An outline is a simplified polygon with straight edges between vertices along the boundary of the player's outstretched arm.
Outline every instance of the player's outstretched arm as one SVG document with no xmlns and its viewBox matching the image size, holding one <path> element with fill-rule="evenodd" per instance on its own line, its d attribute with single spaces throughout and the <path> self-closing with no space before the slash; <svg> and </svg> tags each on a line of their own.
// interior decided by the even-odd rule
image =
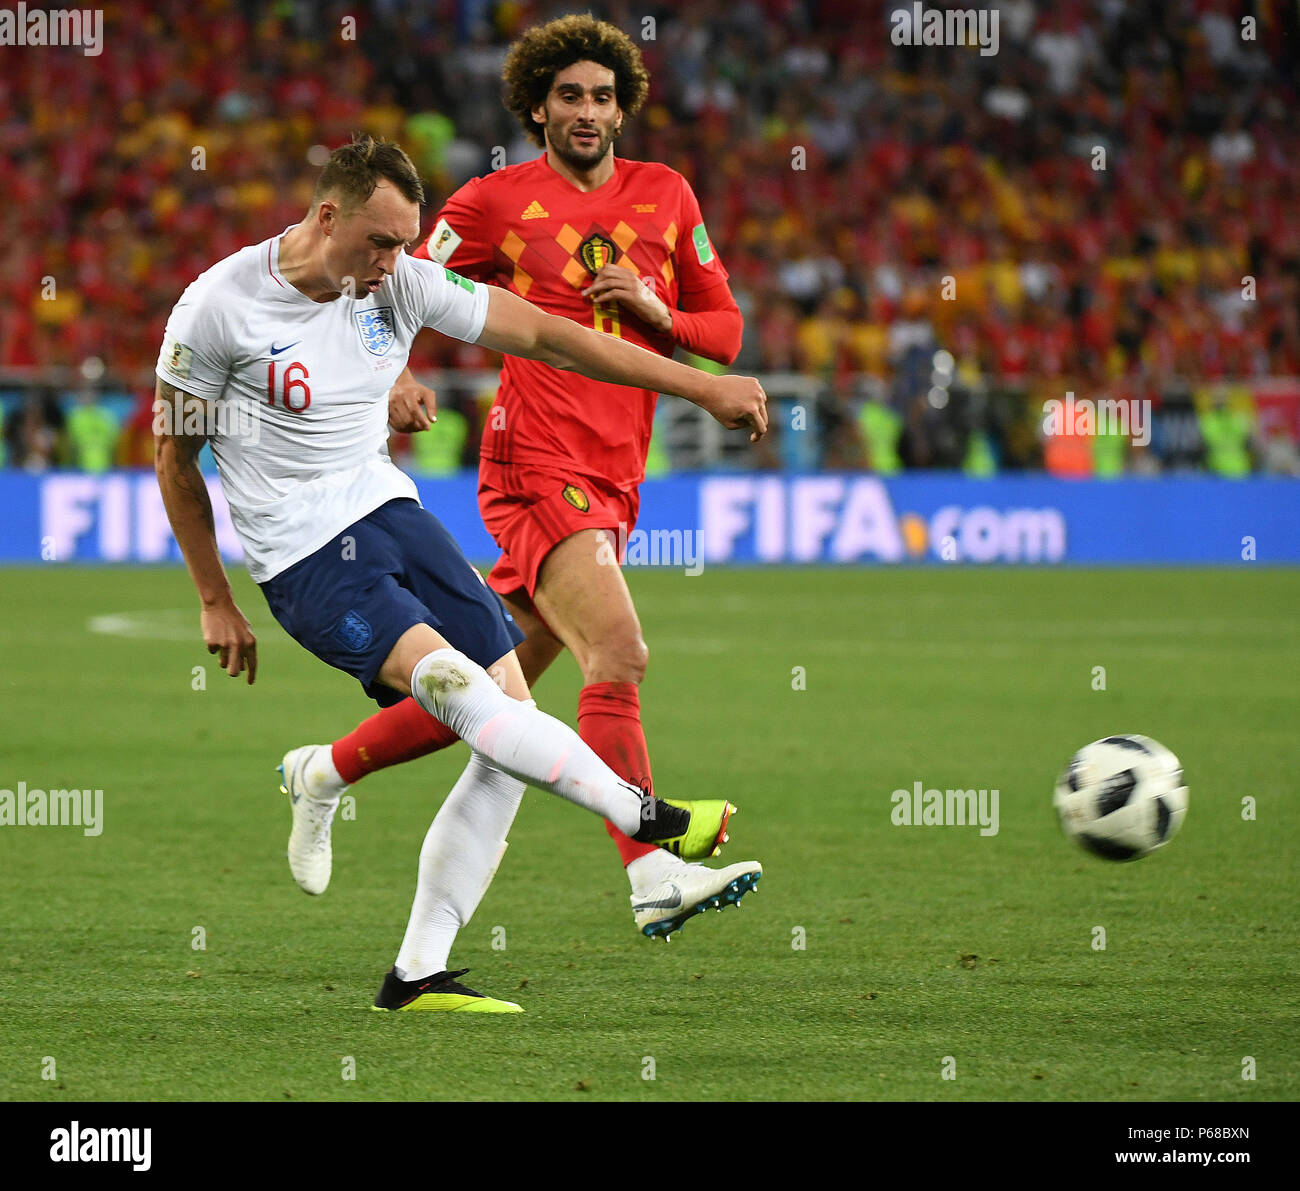
<svg viewBox="0 0 1300 1191">
<path fill-rule="evenodd" d="M 211 502 L 197 460 L 206 439 L 203 435 L 185 434 L 186 414 L 199 400 L 158 379 L 154 407 L 155 470 L 169 521 L 201 600 L 201 630 L 209 653 L 219 654 L 220 666 L 234 678 L 246 670 L 248 684 L 254 683 L 257 668 L 256 641 L 248 622 L 235 604 L 217 546 Z"/>
<path fill-rule="evenodd" d="M 490 291 L 486 322 L 477 342 L 498 352 L 542 361 L 557 368 L 577 371 L 593 379 L 680 396 L 700 406 L 727 428 L 749 427 L 753 443 L 762 438 L 768 427 L 765 395 L 759 382 L 751 377 L 713 375 L 663 357 L 629 342 L 582 327 L 570 319 L 548 314 L 508 290 L 492 287 Z"/>
</svg>

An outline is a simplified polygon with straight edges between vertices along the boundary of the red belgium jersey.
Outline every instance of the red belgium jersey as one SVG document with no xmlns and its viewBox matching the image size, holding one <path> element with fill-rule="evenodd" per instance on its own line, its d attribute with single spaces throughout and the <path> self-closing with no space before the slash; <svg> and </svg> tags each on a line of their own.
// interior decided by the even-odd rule
<svg viewBox="0 0 1300 1191">
<path fill-rule="evenodd" d="M 475 280 L 508 288 L 545 310 L 669 356 L 673 349 L 673 336 L 660 334 L 615 303 L 595 305 L 580 293 L 605 263 L 632 268 L 671 310 L 681 295 L 710 289 L 729 277 L 707 236 L 697 199 L 683 176 L 663 164 L 614 158 L 613 177 L 591 192 L 583 192 L 554 170 L 544 157 L 469 181 L 448 199 L 427 242 L 415 251 Z M 598 381 L 536 361 L 505 356 L 498 396 L 483 436 L 480 455 L 488 460 L 574 470 L 605 479 L 621 490 L 633 489 L 643 479 L 657 394 Z"/>
</svg>

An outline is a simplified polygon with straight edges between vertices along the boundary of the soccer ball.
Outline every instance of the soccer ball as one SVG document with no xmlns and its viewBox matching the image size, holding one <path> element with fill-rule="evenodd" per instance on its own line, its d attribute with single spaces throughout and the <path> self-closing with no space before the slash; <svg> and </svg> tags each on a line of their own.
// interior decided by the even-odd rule
<svg viewBox="0 0 1300 1191">
<path fill-rule="evenodd" d="M 1064 832 L 1093 854 L 1111 860 L 1135 860 L 1166 844 L 1178 832 L 1187 810 L 1188 792 L 1178 757 L 1157 742 L 1142 735 L 1118 735 L 1094 741 L 1078 751 L 1056 783 L 1054 802 Z"/>
</svg>

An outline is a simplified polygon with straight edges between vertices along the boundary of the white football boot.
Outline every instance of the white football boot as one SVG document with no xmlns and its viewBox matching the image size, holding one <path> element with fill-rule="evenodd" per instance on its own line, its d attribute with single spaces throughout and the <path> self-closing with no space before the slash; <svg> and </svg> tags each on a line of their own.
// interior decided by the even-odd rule
<svg viewBox="0 0 1300 1191">
<path fill-rule="evenodd" d="M 332 747 L 328 745 L 308 745 L 288 751 L 278 769 L 281 775 L 280 791 L 290 797 L 292 812 L 292 828 L 286 853 L 294 880 L 307 894 L 318 895 L 324 892 L 330 880 L 332 867 L 331 824 L 340 800 L 337 796 L 321 802 L 316 796 L 317 792 L 311 785 L 309 764 L 318 749 Z"/>
<path fill-rule="evenodd" d="M 764 871 L 760 863 L 750 861 L 715 869 L 696 863 L 676 866 L 657 884 L 643 894 L 633 893 L 630 897 L 637 927 L 645 936 L 668 938 L 688 919 L 711 908 L 720 911 L 724 905 L 738 905 L 745 893 L 755 889 Z"/>
</svg>

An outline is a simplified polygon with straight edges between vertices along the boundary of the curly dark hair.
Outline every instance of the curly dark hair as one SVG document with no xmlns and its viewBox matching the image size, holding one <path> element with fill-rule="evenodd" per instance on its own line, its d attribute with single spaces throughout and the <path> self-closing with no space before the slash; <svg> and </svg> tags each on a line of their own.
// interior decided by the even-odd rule
<svg viewBox="0 0 1300 1191">
<path fill-rule="evenodd" d="M 642 107 L 649 92 L 649 78 L 639 47 L 616 26 L 587 14 L 571 14 L 529 29 L 511 46 L 501 73 L 506 86 L 505 105 L 520 122 L 527 136 L 538 146 L 545 146 L 544 130 L 532 117 L 532 109 L 545 103 L 556 74 L 579 61 L 592 61 L 611 70 L 615 77 L 615 97 L 625 115 L 634 116 Z"/>
</svg>

